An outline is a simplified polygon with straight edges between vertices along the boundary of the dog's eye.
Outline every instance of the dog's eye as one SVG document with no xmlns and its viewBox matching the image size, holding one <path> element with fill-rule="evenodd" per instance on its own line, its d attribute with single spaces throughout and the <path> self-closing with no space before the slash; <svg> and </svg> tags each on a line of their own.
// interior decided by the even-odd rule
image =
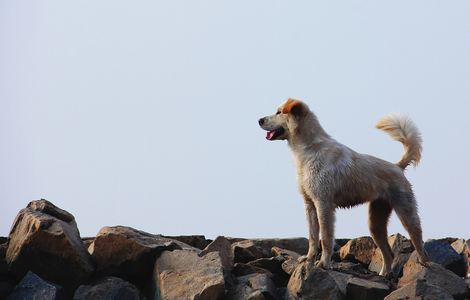
<svg viewBox="0 0 470 300">
<path fill-rule="evenodd" d="M 282 112 L 280 111 L 278 111 L 277 110 L 276 115 L 278 115 Z"/>
</svg>

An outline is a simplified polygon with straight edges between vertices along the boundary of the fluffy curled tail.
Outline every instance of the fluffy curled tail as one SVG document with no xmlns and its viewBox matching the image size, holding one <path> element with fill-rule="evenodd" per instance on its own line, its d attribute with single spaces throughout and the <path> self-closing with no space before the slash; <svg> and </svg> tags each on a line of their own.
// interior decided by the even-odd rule
<svg viewBox="0 0 470 300">
<path fill-rule="evenodd" d="M 405 169 L 408 165 L 413 164 L 415 167 L 419 162 L 421 158 L 422 146 L 422 139 L 419 130 L 410 118 L 406 116 L 397 114 L 391 114 L 380 119 L 376 125 L 376 128 L 380 129 L 386 132 L 394 139 L 402 143 L 405 151 L 401 159 L 397 164 L 400 168 Z"/>
</svg>

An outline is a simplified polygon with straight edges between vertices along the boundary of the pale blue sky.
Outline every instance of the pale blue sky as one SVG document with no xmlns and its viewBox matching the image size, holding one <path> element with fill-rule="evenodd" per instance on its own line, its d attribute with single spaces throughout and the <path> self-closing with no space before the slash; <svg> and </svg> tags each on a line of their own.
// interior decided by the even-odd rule
<svg viewBox="0 0 470 300">
<path fill-rule="evenodd" d="M 127 225 L 153 233 L 219 235 L 254 237 L 306 236 L 307 230 L 302 200 L 297 191 L 292 157 L 285 142 L 268 142 L 256 123 L 259 117 L 274 112 L 277 105 L 288 97 L 297 97 L 306 101 L 332 136 L 355 150 L 397 162 L 402 154 L 401 145 L 374 128 L 375 121 L 388 112 L 404 112 L 411 116 L 423 133 L 424 149 L 422 164 L 406 171 L 417 193 L 425 238 L 450 236 L 470 238 L 468 229 L 470 201 L 467 191 L 469 178 L 470 118 L 470 1 L 115 1 L 4 1 L 0 3 L 0 236 L 7 235 L 16 213 L 32 199 L 45 198 L 75 215 L 82 236 L 93 236 L 102 226 Z M 339 238 L 368 235 L 366 205 L 337 213 L 336 231 Z M 388 231 L 405 233 L 394 215 Z"/>
</svg>

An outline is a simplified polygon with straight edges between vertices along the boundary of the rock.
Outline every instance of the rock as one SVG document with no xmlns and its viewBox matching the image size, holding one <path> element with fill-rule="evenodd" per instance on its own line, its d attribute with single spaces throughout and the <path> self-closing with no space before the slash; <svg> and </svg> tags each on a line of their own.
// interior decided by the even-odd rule
<svg viewBox="0 0 470 300">
<path fill-rule="evenodd" d="M 428 284 L 437 286 L 442 288 L 452 295 L 455 299 L 463 299 L 464 297 L 469 295 L 469 291 L 465 281 L 454 273 L 446 269 L 439 264 L 433 262 L 429 262 L 427 267 L 425 267 L 413 260 L 411 256 L 410 259 L 405 265 L 403 270 L 403 274 L 398 283 L 398 287 L 403 287 L 417 280 L 425 280 Z"/>
<path fill-rule="evenodd" d="M 421 299 L 452 300 L 454 299 L 450 293 L 444 289 L 436 285 L 431 284 L 422 279 L 418 279 L 401 288 L 396 290 L 383 299 L 386 300 L 391 300 L 414 299 Z"/>
<path fill-rule="evenodd" d="M 191 246 L 198 249 L 202 250 L 208 246 L 212 241 L 207 239 L 206 239 L 204 235 L 183 235 L 179 236 L 162 236 L 162 237 L 171 239 L 179 241 L 183 243 Z"/>
<path fill-rule="evenodd" d="M 277 293 L 277 290 L 273 282 L 268 275 L 264 274 L 252 274 L 247 276 L 238 277 L 236 281 L 236 285 L 232 288 L 228 295 L 228 299 L 232 300 L 259 299 L 280 299 Z"/>
<path fill-rule="evenodd" d="M 139 290 L 132 284 L 120 278 L 114 277 L 105 277 L 85 285 L 81 285 L 76 291 L 73 298 L 75 300 L 86 300 L 91 299 L 102 300 L 119 299 L 140 300 L 141 298 Z"/>
<path fill-rule="evenodd" d="M 302 255 L 307 254 L 308 250 L 308 239 L 304 238 L 275 238 L 271 239 L 254 239 L 250 240 L 253 244 L 255 246 L 262 248 L 268 255 L 271 251 L 272 247 L 277 247 L 288 250 L 293 251 Z"/>
<path fill-rule="evenodd" d="M 252 274 L 268 274 L 269 276 L 273 276 L 273 274 L 269 271 L 263 268 L 257 267 L 255 266 L 242 263 L 235 263 L 232 273 L 233 275 L 238 277 L 247 275 Z"/>
<path fill-rule="evenodd" d="M 238 242 L 232 244 L 232 248 L 234 260 L 235 263 L 245 263 L 261 258 L 265 258 L 270 256 L 270 251 L 265 250 L 264 247 L 256 246 L 254 242 L 250 240 Z"/>
<path fill-rule="evenodd" d="M 346 260 L 355 261 L 359 262 L 367 266 L 371 261 L 374 252 L 376 248 L 375 244 L 371 237 L 361 237 L 359 238 L 353 239 L 347 242 L 340 250 L 340 256 L 342 260 Z"/>
<path fill-rule="evenodd" d="M 446 268 L 452 271 L 460 277 L 464 277 L 466 274 L 468 266 L 467 263 L 462 256 L 457 253 L 452 247 L 451 245 L 444 240 L 429 240 L 423 245 L 431 261 L 435 262 L 440 264 Z"/>
<path fill-rule="evenodd" d="M 151 277 L 153 270 L 153 266 L 157 257 L 165 250 L 169 251 L 182 248 L 173 240 L 134 229 L 130 227 L 118 226 L 114 227 L 103 227 L 98 233 L 92 244 L 90 244 L 89 251 L 97 265 L 97 274 L 104 276 L 115 276 L 123 278 L 135 283 L 137 283 Z"/>
<path fill-rule="evenodd" d="M 284 258 L 284 261 L 281 266 L 285 273 L 291 275 L 293 272 L 298 263 L 297 261 L 300 256 L 301 255 L 295 252 L 277 247 L 272 247 L 271 252 L 272 250 L 272 254 L 276 256 L 280 256 Z"/>
<path fill-rule="evenodd" d="M 258 259 L 254 261 L 247 263 L 247 265 L 261 268 L 267 270 L 272 274 L 273 274 L 272 279 L 276 286 L 286 286 L 289 280 L 289 275 L 284 271 L 282 266 L 285 260 L 282 256 L 277 256 L 275 257 Z"/>
<path fill-rule="evenodd" d="M 8 300 L 38 299 L 46 299 L 55 300 L 66 299 L 65 294 L 61 286 L 46 281 L 41 278 L 32 272 L 28 272 L 18 285 L 15 288 L 12 293 L 8 296 Z"/>
<path fill-rule="evenodd" d="M 81 238 L 83 243 L 88 250 L 89 247 L 93 242 L 95 238 L 96 237 L 83 237 Z"/>
<path fill-rule="evenodd" d="M 210 252 L 200 258 L 196 252 L 186 250 L 176 250 L 172 252 L 164 251 L 155 263 L 154 276 L 154 282 L 156 290 L 155 298 L 160 299 L 197 299 L 201 300 L 208 299 L 219 299 L 224 295 L 225 285 L 223 270 L 221 259 L 217 252 Z"/>
<path fill-rule="evenodd" d="M 322 268 L 315 268 L 313 263 L 304 262 L 304 263 L 299 264 L 293 273 L 290 279 L 287 287 L 288 291 L 287 299 L 342 299 L 343 297 L 341 291 L 332 275 L 329 273 L 335 271 L 320 269 Z"/>
<path fill-rule="evenodd" d="M 451 244 L 452 248 L 460 255 L 463 257 L 467 265 L 467 277 L 469 273 L 470 275 L 470 240 L 465 241 L 464 239 L 458 239 Z"/>
<path fill-rule="evenodd" d="M 402 274 L 403 266 L 408 260 L 414 248 L 410 240 L 409 240 L 400 234 L 397 233 L 389 237 L 388 241 L 394 255 L 394 259 L 392 265 L 392 279 L 396 281 Z M 379 248 L 376 248 L 373 255 L 370 263 L 368 269 L 374 272 L 379 273 L 382 267 L 383 261 L 383 257 Z"/>
<path fill-rule="evenodd" d="M 284 261 L 284 257 L 283 259 L 281 255 L 276 257 L 266 258 L 261 258 L 247 263 L 247 265 L 253 266 L 265 269 L 269 271 L 274 274 L 275 273 L 285 273 L 282 268 L 282 264 Z"/>
<path fill-rule="evenodd" d="M 221 258 L 222 264 L 225 270 L 229 271 L 233 269 L 234 261 L 234 259 L 231 244 L 225 237 L 219 236 L 212 242 L 205 247 L 205 249 L 198 255 L 203 256 L 207 254 L 207 253 L 214 252 L 218 252 Z"/>
<path fill-rule="evenodd" d="M 390 288 L 386 283 L 376 282 L 359 278 L 353 277 L 348 280 L 347 285 L 347 299 L 356 299 L 367 300 L 382 299 L 390 293 Z"/>
<path fill-rule="evenodd" d="M 79 232 L 74 218 L 71 214 L 57 207 L 46 200 L 31 201 L 26 208 L 21 210 L 15 220 L 9 238 L 9 243 L 6 255 L 6 260 L 10 269 L 16 278 L 21 278 L 30 270 L 46 280 L 59 284 L 69 291 L 88 279 L 95 269 L 90 256 L 80 238 Z"/>
</svg>

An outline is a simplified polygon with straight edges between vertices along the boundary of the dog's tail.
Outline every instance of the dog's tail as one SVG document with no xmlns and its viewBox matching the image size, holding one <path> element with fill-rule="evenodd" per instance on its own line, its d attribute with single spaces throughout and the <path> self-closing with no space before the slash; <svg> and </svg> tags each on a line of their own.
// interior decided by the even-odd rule
<svg viewBox="0 0 470 300">
<path fill-rule="evenodd" d="M 422 140 L 421 135 L 417 127 L 409 117 L 397 114 L 391 114 L 380 119 L 376 125 L 376 128 L 380 129 L 386 132 L 394 139 L 401 142 L 403 144 L 405 151 L 401 159 L 397 164 L 400 168 L 405 169 L 408 165 L 413 164 L 415 167 L 419 162 L 421 158 L 422 146 Z"/>
</svg>

